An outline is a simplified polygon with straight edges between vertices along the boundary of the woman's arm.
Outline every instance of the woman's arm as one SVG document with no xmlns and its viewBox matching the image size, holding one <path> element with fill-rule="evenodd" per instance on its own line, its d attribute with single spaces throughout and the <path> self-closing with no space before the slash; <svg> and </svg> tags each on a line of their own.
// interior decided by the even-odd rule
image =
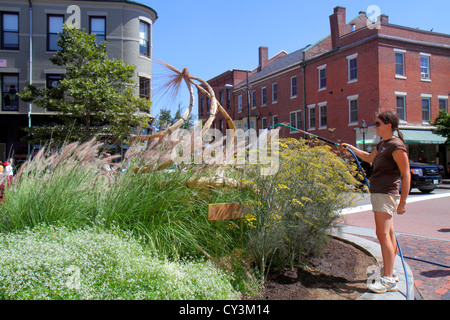
<svg viewBox="0 0 450 320">
<path fill-rule="evenodd" d="M 402 191 L 399 205 L 397 209 L 397 214 L 403 214 L 406 210 L 406 200 L 409 193 L 411 180 L 410 172 L 409 161 L 406 151 L 400 149 L 396 149 L 392 154 L 395 161 L 400 171 L 402 178 Z"/>
<path fill-rule="evenodd" d="M 358 157 L 362 160 L 369 163 L 372 163 L 377 153 L 377 149 L 376 148 L 370 153 L 367 152 L 359 149 L 351 145 L 346 143 L 342 143 L 340 146 L 344 149 L 348 148 L 352 150 L 355 154 Z"/>
</svg>

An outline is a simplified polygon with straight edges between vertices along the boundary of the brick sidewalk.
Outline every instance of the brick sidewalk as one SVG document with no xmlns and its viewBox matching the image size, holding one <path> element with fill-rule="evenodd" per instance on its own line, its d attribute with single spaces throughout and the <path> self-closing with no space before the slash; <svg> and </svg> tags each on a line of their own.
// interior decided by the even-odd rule
<svg viewBox="0 0 450 320">
<path fill-rule="evenodd" d="M 413 273 L 415 289 L 417 299 L 430 300 L 450 300 L 450 268 L 446 268 L 439 266 L 423 262 L 410 259 L 404 259 Z M 443 265 L 450 266 L 450 242 L 436 239 L 423 237 L 412 235 L 399 234 L 397 235 L 403 255 L 411 257 L 438 263 Z"/>
<path fill-rule="evenodd" d="M 450 300 L 450 269 L 420 261 L 405 258 L 405 261 L 410 268 L 414 276 L 415 298 L 419 300 Z M 448 266 L 450 266 L 450 242 L 448 241 L 407 234 L 396 234 L 399 241 L 403 256 L 416 258 L 437 263 Z M 376 238 L 368 236 L 360 236 L 366 239 L 379 243 Z"/>
</svg>

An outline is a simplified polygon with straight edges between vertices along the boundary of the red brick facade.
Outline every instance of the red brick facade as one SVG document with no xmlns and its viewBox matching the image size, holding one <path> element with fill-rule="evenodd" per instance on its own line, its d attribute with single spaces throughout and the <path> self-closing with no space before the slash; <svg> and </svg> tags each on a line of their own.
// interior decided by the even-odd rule
<svg viewBox="0 0 450 320">
<path fill-rule="evenodd" d="M 247 88 L 250 96 L 250 116 L 257 129 L 274 124 L 274 120 L 288 124 L 338 142 L 345 142 L 361 145 L 363 141 L 370 150 L 378 142 L 373 126 L 376 113 L 385 110 L 398 111 L 401 116 L 401 131 L 422 130 L 429 133 L 431 129 L 427 121 L 436 119 L 440 108 L 447 108 L 450 91 L 450 35 L 430 32 L 389 24 L 387 16 L 382 15 L 375 25 L 362 12 L 346 25 L 345 8 L 336 7 L 330 18 L 330 35 L 314 44 L 290 54 L 282 52 L 268 60 L 268 47 L 259 47 L 259 67 L 249 73 L 248 86 L 245 71 L 230 71 L 209 81 L 213 88 L 232 84 L 232 109 L 227 109 L 234 120 L 245 128 L 248 115 Z M 427 149 L 429 161 L 433 163 L 436 152 L 440 152 L 439 162 L 449 161 L 449 156 L 444 147 L 436 144 L 427 146 L 411 140 L 407 143 L 414 157 L 419 149 Z M 301 133 L 284 128 L 280 136 L 299 138 Z M 363 119 L 368 124 L 368 131 L 363 140 L 360 130 Z M 234 75 L 233 79 L 224 80 L 226 76 Z M 199 118 L 206 118 L 201 115 L 199 104 Z M 264 89 L 266 99 L 263 103 Z"/>
</svg>

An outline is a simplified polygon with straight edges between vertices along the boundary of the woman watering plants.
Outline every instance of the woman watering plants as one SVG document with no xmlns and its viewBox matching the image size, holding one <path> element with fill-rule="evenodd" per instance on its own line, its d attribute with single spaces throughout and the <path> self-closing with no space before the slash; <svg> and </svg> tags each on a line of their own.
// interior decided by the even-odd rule
<svg viewBox="0 0 450 320">
<path fill-rule="evenodd" d="M 371 201 L 374 213 L 377 237 L 380 243 L 382 254 L 384 267 L 379 280 L 369 286 L 370 290 L 377 293 L 381 293 L 398 290 L 396 282 L 398 279 L 393 270 L 395 256 L 397 249 L 397 244 L 393 224 L 393 213 L 402 214 L 406 212 L 406 200 L 409 192 L 410 180 L 409 160 L 402 134 L 398 129 L 399 120 L 397 115 L 391 111 L 385 111 L 377 115 L 375 126 L 377 133 L 382 139 L 371 153 L 366 152 L 348 144 L 344 143 L 340 146 L 344 149 L 348 148 L 354 152 L 357 157 L 369 163 L 373 163 L 373 172 L 370 178 L 370 185 Z M 400 182 L 403 186 L 403 192 L 399 192 L 400 186 Z M 393 134 L 396 130 L 398 133 L 398 138 Z"/>
</svg>

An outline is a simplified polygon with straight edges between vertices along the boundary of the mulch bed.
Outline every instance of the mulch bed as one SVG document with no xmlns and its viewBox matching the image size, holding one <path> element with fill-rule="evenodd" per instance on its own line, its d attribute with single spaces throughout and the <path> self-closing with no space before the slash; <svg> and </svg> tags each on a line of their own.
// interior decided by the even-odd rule
<svg viewBox="0 0 450 320">
<path fill-rule="evenodd" d="M 317 258 L 311 258 L 307 263 L 307 267 L 283 270 L 270 272 L 265 283 L 261 296 L 247 297 L 248 300 L 355 300 L 367 291 L 367 268 L 371 265 L 377 264 L 375 258 L 363 251 L 348 243 L 332 238 L 321 256 Z"/>
</svg>

